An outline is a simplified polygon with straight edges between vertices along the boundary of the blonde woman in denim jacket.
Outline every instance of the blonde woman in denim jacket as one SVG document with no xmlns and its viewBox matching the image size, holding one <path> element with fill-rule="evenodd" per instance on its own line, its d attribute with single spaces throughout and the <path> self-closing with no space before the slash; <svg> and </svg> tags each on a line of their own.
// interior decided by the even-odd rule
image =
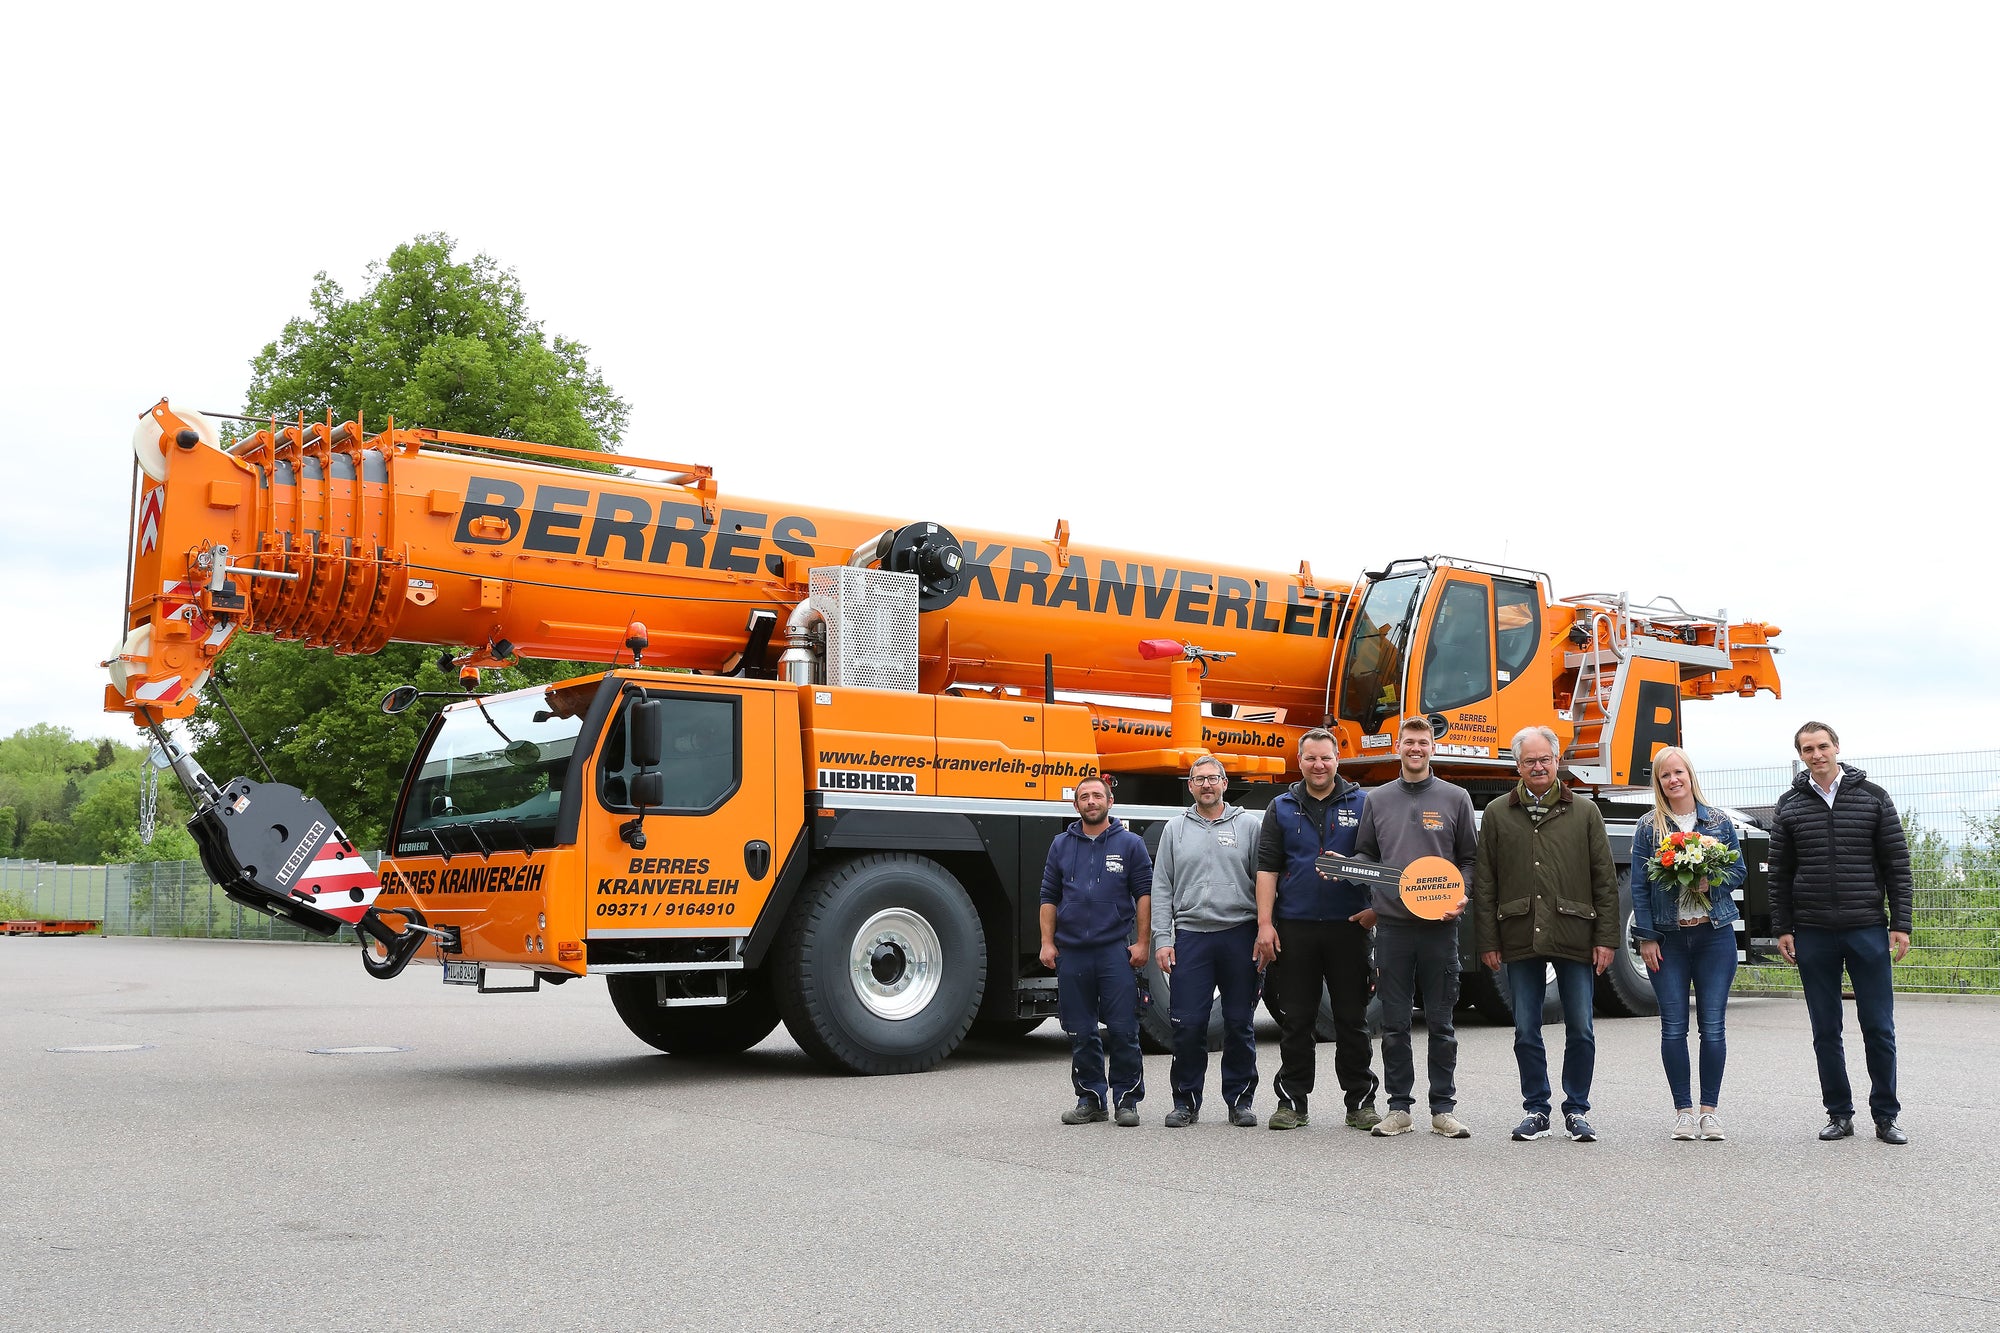
<svg viewBox="0 0 2000 1333">
<path fill-rule="evenodd" d="M 1655 811 L 1639 821 L 1632 843 L 1631 884 L 1634 932 L 1660 1006 L 1662 1060 L 1675 1104 L 1673 1139 L 1719 1141 L 1725 1138 L 1716 1113 L 1726 1057 L 1725 1016 L 1727 997 L 1737 964 L 1736 921 L 1740 915 L 1732 893 L 1746 875 L 1733 822 L 1722 811 L 1706 804 L 1686 752 L 1671 746 L 1654 756 L 1652 778 Z M 1662 840 L 1676 830 L 1711 835 L 1739 853 L 1737 861 L 1706 882 L 1709 897 L 1705 909 L 1697 897 L 1684 898 L 1674 884 L 1652 881 L 1650 861 Z M 1690 1060 L 1687 1046 L 1690 984 L 1693 988 L 1699 1033 L 1700 1113 L 1690 1089 Z"/>
</svg>

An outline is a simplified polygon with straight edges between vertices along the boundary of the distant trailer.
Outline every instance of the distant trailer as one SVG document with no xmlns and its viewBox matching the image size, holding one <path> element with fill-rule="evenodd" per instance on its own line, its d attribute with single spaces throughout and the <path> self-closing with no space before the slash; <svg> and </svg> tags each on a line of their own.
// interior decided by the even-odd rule
<svg viewBox="0 0 2000 1333">
<path fill-rule="evenodd" d="M 97 920 L 15 920 L 0 922 L 0 935 L 71 936 L 98 932 L 102 923 Z"/>
</svg>

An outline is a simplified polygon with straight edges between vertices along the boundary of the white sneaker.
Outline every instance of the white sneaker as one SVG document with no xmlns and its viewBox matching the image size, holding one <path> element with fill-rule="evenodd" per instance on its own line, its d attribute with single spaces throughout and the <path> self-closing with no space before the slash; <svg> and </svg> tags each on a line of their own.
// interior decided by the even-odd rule
<svg viewBox="0 0 2000 1333">
<path fill-rule="evenodd" d="M 1383 1137 L 1392 1136 L 1410 1132 L 1413 1128 L 1413 1119 L 1407 1111 L 1399 1110 L 1392 1110 L 1370 1129 L 1372 1136 Z"/>
<path fill-rule="evenodd" d="M 1463 1139 L 1471 1137 L 1471 1131 L 1448 1112 L 1434 1114 L 1431 1119 L 1431 1128 L 1433 1133 L 1450 1138 Z"/>
<path fill-rule="evenodd" d="M 1671 1138 L 1678 1141 L 1691 1141 L 1696 1139 L 1699 1135 L 1696 1117 L 1692 1110 L 1683 1110 L 1677 1112 Z"/>
<path fill-rule="evenodd" d="M 1723 1132 L 1718 1119 L 1714 1113 L 1704 1113 L 1699 1120 L 1699 1138 L 1705 1141 L 1724 1141 L 1726 1136 Z"/>
</svg>

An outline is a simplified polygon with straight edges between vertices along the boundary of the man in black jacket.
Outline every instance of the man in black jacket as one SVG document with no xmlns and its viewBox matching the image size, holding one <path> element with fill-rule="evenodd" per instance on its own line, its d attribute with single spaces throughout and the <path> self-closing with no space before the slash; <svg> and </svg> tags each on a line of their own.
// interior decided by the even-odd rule
<svg viewBox="0 0 2000 1333">
<path fill-rule="evenodd" d="M 1838 735 L 1824 723 L 1808 722 L 1795 733 L 1795 747 L 1805 767 L 1774 807 L 1769 882 L 1773 920 L 1781 952 L 1798 967 L 1811 1025 L 1828 1123 L 1818 1136 L 1826 1142 L 1852 1136 L 1854 1107 L 1842 1042 L 1842 967 L 1852 982 L 1871 1083 L 1869 1105 L 1878 1138 L 1895 1145 L 1908 1142 L 1898 1123 L 1892 963 L 1903 959 L 1910 946 L 1913 888 L 1906 841 L 1891 797 L 1860 770 L 1838 763 Z"/>
</svg>

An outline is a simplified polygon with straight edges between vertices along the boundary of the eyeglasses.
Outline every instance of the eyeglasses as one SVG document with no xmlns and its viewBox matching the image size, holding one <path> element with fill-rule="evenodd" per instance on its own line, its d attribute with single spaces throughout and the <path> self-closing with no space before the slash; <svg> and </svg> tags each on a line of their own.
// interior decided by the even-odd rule
<svg viewBox="0 0 2000 1333">
<path fill-rule="evenodd" d="M 1187 780 L 1190 786 L 1197 785 L 1203 786 L 1210 785 L 1222 785 L 1225 781 L 1223 777 L 1212 775 L 1204 775 L 1202 776 L 1192 776 Z"/>
<path fill-rule="evenodd" d="M 1524 757 L 1517 760 L 1519 766 L 1529 768 L 1539 768 L 1551 766 L 1556 762 L 1553 756 L 1538 758 L 1528 758 Z"/>
</svg>

